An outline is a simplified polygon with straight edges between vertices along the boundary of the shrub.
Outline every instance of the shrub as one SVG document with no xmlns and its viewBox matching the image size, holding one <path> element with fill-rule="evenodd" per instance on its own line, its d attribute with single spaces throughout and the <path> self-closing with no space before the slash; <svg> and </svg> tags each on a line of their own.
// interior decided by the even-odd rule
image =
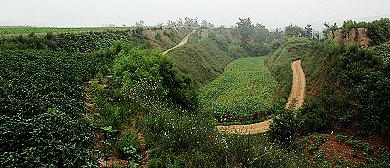
<svg viewBox="0 0 390 168">
<path fill-rule="evenodd" d="M 295 98 L 288 109 L 282 109 L 276 114 L 280 114 L 279 115 L 273 118 L 273 122 L 270 124 L 268 133 L 270 138 L 270 140 L 272 140 L 284 143 L 286 145 L 288 145 L 292 143 L 298 135 L 298 132 L 300 121 L 296 116 L 297 116 L 297 112 L 294 108 L 297 101 Z"/>
</svg>

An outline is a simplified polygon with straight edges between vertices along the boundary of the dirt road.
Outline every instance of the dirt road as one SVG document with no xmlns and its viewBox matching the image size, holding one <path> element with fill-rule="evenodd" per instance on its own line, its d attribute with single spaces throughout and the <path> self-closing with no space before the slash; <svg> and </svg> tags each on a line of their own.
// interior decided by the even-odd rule
<svg viewBox="0 0 390 168">
<path fill-rule="evenodd" d="M 286 104 L 286 108 L 288 108 L 293 98 L 296 97 L 298 101 L 298 103 L 295 108 L 297 109 L 297 108 L 301 107 L 304 101 L 305 93 L 305 88 L 306 80 L 305 75 L 301 66 L 301 60 L 299 60 L 291 62 L 291 67 L 293 71 L 293 80 L 292 89 L 289 96 L 288 101 Z M 217 126 L 217 129 L 221 132 L 225 132 L 229 134 L 234 134 L 234 133 L 242 135 L 253 134 L 262 133 L 266 132 L 269 128 L 269 126 L 272 121 L 271 119 L 258 123 L 247 125 L 239 125 L 221 126 Z"/>
<path fill-rule="evenodd" d="M 293 71 L 293 80 L 292 89 L 289 96 L 288 101 L 285 108 L 288 108 L 293 98 L 297 98 L 298 102 L 295 108 L 300 108 L 303 104 L 305 96 L 305 88 L 306 80 L 305 75 L 301 66 L 301 60 L 299 60 L 291 62 L 291 66 Z"/>
<path fill-rule="evenodd" d="M 171 50 L 172 50 L 187 43 L 188 39 L 191 34 L 195 32 L 195 30 L 194 30 L 184 38 L 183 39 L 180 43 L 172 48 L 169 49 L 161 53 L 165 55 L 167 53 Z"/>
</svg>

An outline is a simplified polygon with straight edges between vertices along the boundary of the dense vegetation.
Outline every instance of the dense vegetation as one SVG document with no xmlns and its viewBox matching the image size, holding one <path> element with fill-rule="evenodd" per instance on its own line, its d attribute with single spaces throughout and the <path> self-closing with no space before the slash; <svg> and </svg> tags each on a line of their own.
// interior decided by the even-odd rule
<svg viewBox="0 0 390 168">
<path fill-rule="evenodd" d="M 249 18 L 240 19 L 235 28 L 212 28 L 207 22 L 190 37 L 188 43 L 164 55 L 160 54 L 162 50 L 172 47 L 194 29 L 190 28 L 165 29 L 157 28 L 153 31 L 140 29 L 78 32 L 42 32 L 23 34 L 0 39 L 0 78 L 0 128 L 0 160 L 5 167 L 96 167 L 100 165 L 133 167 L 146 165 L 150 167 L 305 167 L 354 166 L 389 167 L 389 150 L 385 147 L 374 146 L 353 137 L 388 137 L 390 129 L 389 106 L 390 85 L 389 46 L 381 43 L 387 41 L 388 24 L 386 19 L 371 23 L 380 27 L 382 40 L 372 36 L 374 48 L 360 48 L 356 45 L 342 45 L 334 43 L 331 39 L 318 39 L 309 25 L 305 28 L 289 25 L 284 32 L 271 32 L 260 24 L 253 25 Z M 292 74 L 290 62 L 301 59 L 307 82 L 305 104 L 299 110 L 283 108 L 291 87 Z M 222 134 L 214 127 L 225 121 L 252 121 L 275 115 L 270 132 L 254 135 Z M 341 156 L 327 155 L 323 145 L 331 139 L 353 147 L 352 155 L 360 161 L 349 161 Z M 353 136 L 328 134 L 332 131 L 353 130 Z M 329 31 L 336 28 L 328 26 Z"/>
<path fill-rule="evenodd" d="M 88 121 L 81 117 L 85 112 L 84 95 L 84 91 L 81 85 L 84 81 L 93 76 L 93 72 L 99 71 L 99 59 L 93 55 L 78 53 L 68 53 L 52 51 L 22 50 L 0 50 L 1 62 L 1 87 L 0 95 L 1 103 L 0 107 L 1 111 L 1 161 L 5 167 L 9 167 L 20 166 L 24 167 L 33 166 L 65 166 L 67 167 L 79 165 L 90 166 L 96 164 L 92 147 L 93 141 L 93 127 Z"/>
<path fill-rule="evenodd" d="M 389 18 L 381 18 L 383 19 L 372 21 L 374 22 L 356 22 L 351 20 L 345 21 L 344 20 L 343 25 L 340 29 L 342 30 L 341 35 L 345 38 L 350 31 L 352 29 L 363 28 L 367 28 L 367 36 L 371 38 L 370 45 L 372 46 L 379 45 L 383 43 L 388 42 L 390 39 L 390 22 Z"/>
<path fill-rule="evenodd" d="M 84 82 L 89 80 L 98 72 L 107 72 L 106 65 L 113 61 L 109 55 L 102 54 L 108 52 L 100 51 L 96 53 L 92 53 L 87 50 L 82 50 L 87 53 L 81 53 L 81 50 L 68 50 L 55 41 L 50 33 L 43 37 L 39 37 L 32 33 L 26 37 L 20 36 L 7 39 L 1 39 L 0 47 L 1 65 L 1 101 L 1 161 L 5 167 L 50 166 L 69 167 L 90 166 L 97 165 L 97 152 L 93 149 L 96 131 L 98 131 L 93 123 L 86 119 Z M 71 46 L 88 47 L 96 41 L 90 40 L 84 41 L 85 37 L 90 37 L 90 34 L 65 34 L 69 37 L 74 37 Z M 143 39 L 133 35 L 133 41 L 128 43 L 140 46 L 145 46 Z M 67 39 L 57 35 L 56 40 Z"/>
<path fill-rule="evenodd" d="M 241 58 L 232 62 L 225 68 L 225 72 L 220 76 L 201 90 L 201 98 L 204 102 L 204 106 L 213 111 L 213 117 L 217 119 L 220 122 L 239 122 L 260 119 L 271 114 L 273 104 L 276 98 L 276 92 L 279 88 L 277 83 L 263 62 L 264 57 L 255 57 L 251 58 Z"/>
<path fill-rule="evenodd" d="M 275 75 L 276 79 L 284 86 L 283 83 L 287 83 L 291 77 L 287 71 L 291 61 L 297 59 L 301 59 L 303 68 L 307 79 L 307 96 L 304 104 L 300 110 L 286 110 L 275 120 L 271 127 L 271 134 L 273 138 L 285 143 L 293 143 L 298 137 L 314 133 L 328 133 L 333 130 L 339 131 L 348 130 L 353 130 L 353 134 L 364 137 L 382 136 L 389 137 L 389 105 L 390 101 L 389 96 L 389 66 L 387 61 L 388 53 L 388 45 L 384 44 L 375 48 L 359 48 L 358 44 L 352 45 L 336 44 L 332 39 L 328 39 L 317 42 L 312 42 L 303 38 L 285 39 L 280 48 L 266 59 L 266 64 Z M 374 147 L 380 150 L 369 157 L 363 156 L 367 160 L 363 163 L 352 163 L 348 165 L 362 164 L 366 166 L 389 166 L 389 159 L 378 159 L 388 154 L 388 148 Z M 280 97 L 285 98 L 289 93 L 282 90 Z M 384 149 L 384 153 L 380 151 Z M 374 41 L 378 39 L 371 39 Z"/>
</svg>

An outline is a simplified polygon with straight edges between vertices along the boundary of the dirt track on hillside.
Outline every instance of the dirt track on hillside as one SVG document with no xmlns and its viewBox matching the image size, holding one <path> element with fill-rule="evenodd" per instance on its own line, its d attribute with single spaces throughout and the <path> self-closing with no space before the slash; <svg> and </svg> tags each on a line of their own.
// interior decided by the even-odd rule
<svg viewBox="0 0 390 168">
<path fill-rule="evenodd" d="M 293 82 L 291 91 L 289 96 L 288 101 L 286 104 L 286 108 L 288 108 L 290 104 L 292 99 L 295 97 L 297 98 L 298 102 L 295 108 L 297 108 L 296 109 L 301 107 L 304 101 L 305 95 L 305 88 L 306 80 L 305 75 L 301 66 L 301 60 L 299 60 L 291 62 L 291 67 L 293 71 Z M 262 133 L 266 132 L 269 128 L 269 126 L 273 119 L 269 119 L 262 122 L 248 125 L 239 125 L 221 126 L 217 126 L 217 129 L 221 132 L 225 132 L 229 134 L 238 134 L 242 135 L 253 134 Z"/>
<path fill-rule="evenodd" d="M 161 53 L 164 55 L 169 52 L 169 51 L 174 49 L 187 43 L 188 39 L 191 34 L 195 32 L 195 30 L 194 30 L 184 38 L 183 39 L 180 43 L 172 48 L 169 49 Z"/>
<path fill-rule="evenodd" d="M 301 60 L 299 60 L 291 62 L 291 66 L 293 70 L 293 80 L 292 89 L 289 96 L 288 101 L 285 108 L 288 108 L 293 98 L 297 98 L 298 102 L 295 108 L 296 109 L 300 108 L 303 104 L 305 96 L 305 88 L 306 80 L 305 75 L 301 66 Z"/>
</svg>

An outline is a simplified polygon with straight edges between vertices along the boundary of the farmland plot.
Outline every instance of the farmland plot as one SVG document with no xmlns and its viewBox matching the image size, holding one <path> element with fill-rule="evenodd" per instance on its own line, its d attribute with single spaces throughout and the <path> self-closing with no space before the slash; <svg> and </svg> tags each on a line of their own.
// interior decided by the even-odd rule
<svg viewBox="0 0 390 168">
<path fill-rule="evenodd" d="M 268 115 L 276 96 L 275 94 L 279 87 L 278 83 L 274 79 L 270 72 L 263 62 L 265 57 L 253 57 L 251 58 L 241 58 L 231 63 L 225 68 L 225 72 L 219 77 L 203 88 L 200 94 L 205 108 L 213 111 L 215 118 L 220 122 L 227 122 L 249 120 L 262 118 L 266 115 Z"/>
</svg>

